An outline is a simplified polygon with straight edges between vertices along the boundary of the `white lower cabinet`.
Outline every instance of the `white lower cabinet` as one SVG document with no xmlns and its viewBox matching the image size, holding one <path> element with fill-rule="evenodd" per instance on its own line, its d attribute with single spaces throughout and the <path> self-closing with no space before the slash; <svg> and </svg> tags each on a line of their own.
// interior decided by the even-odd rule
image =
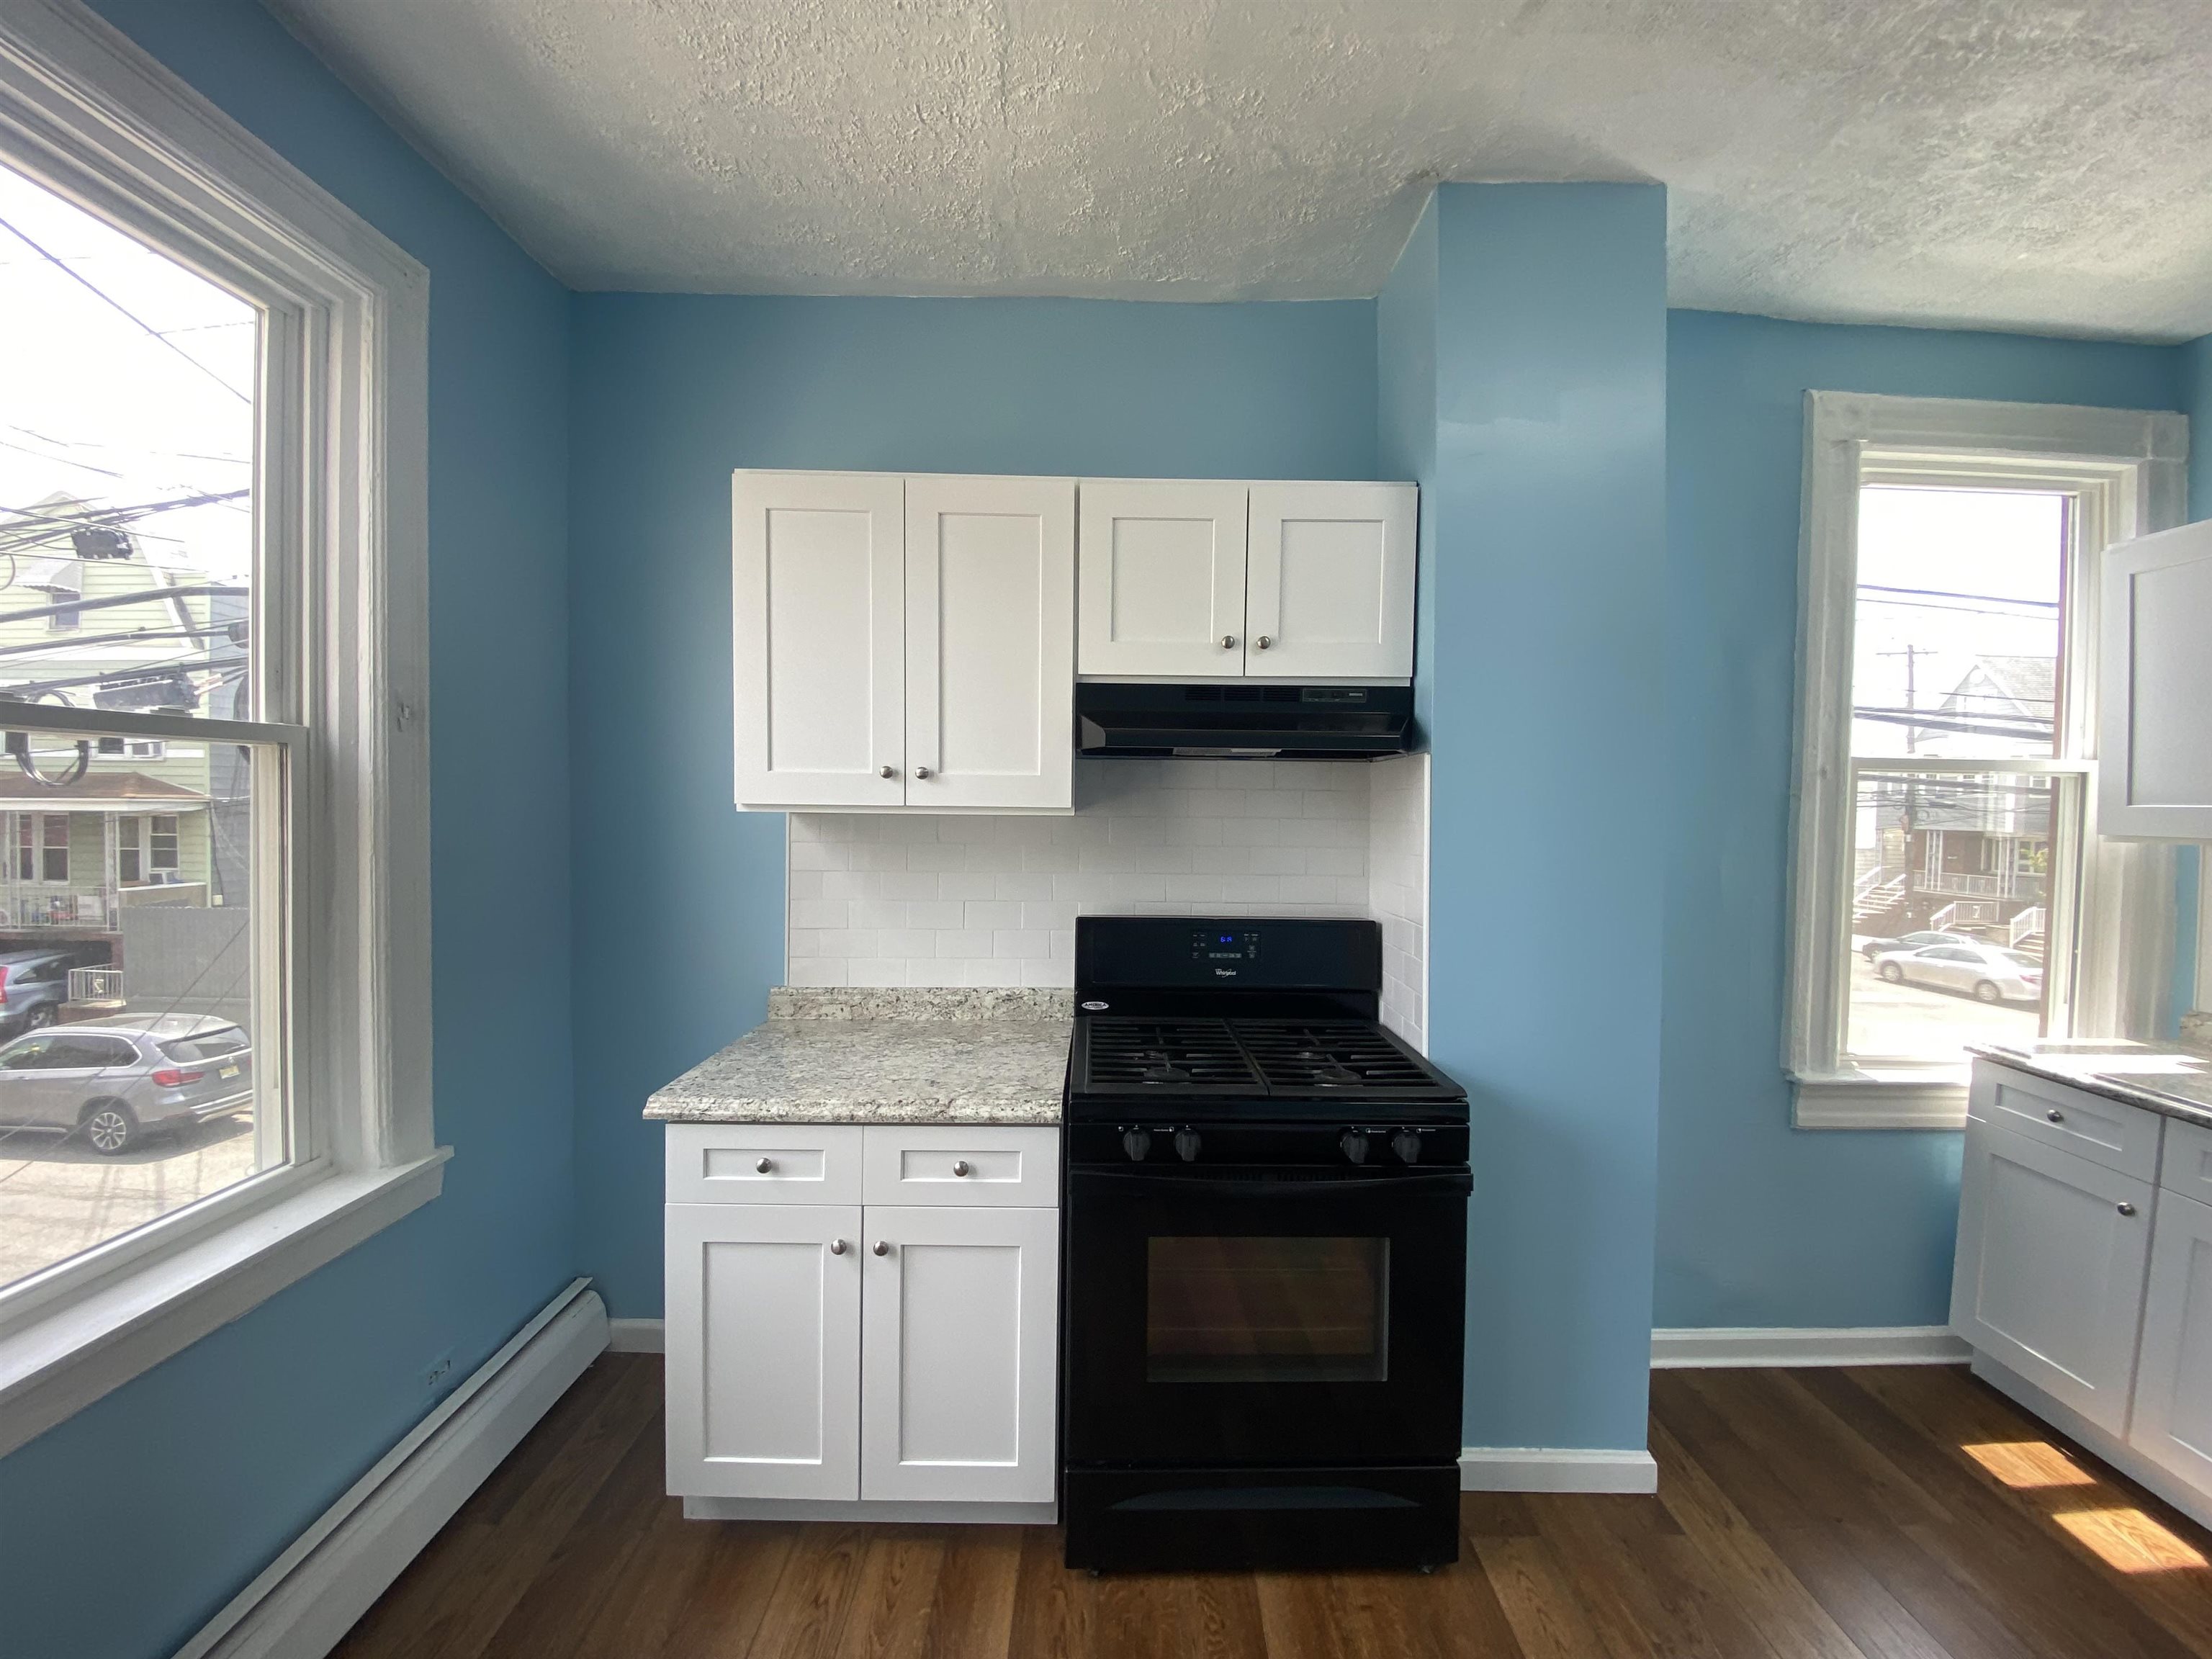
<svg viewBox="0 0 2212 1659">
<path fill-rule="evenodd" d="M 860 1491 L 864 1498 L 950 1502 L 1050 1503 L 1054 1495 L 1054 1358 L 1058 1228 L 1056 1210 L 884 1206 L 866 1211 L 871 1240 L 862 1301 Z"/>
<path fill-rule="evenodd" d="M 672 1195 L 702 1190 L 678 1176 L 720 1160 L 744 1171 L 811 1170 L 814 1149 L 824 1149 L 834 1176 L 856 1139 L 877 1189 L 905 1201 L 862 1205 L 753 1201 L 672 1201 L 665 1206 L 667 1471 L 669 1492 L 691 1499 L 757 1501 L 781 1514 L 796 1504 L 918 1505 L 956 1519 L 962 1505 L 993 1505 L 987 1518 L 1049 1517 L 1054 1496 L 1059 1211 L 1006 1200 L 1056 1194 L 1057 1130 L 1032 1128 L 830 1127 L 671 1125 Z"/>
<path fill-rule="evenodd" d="M 2195 1195 L 2212 1169 L 2212 1133 L 2126 1103 L 1986 1060 L 1977 1061 L 1971 1089 L 1950 1326 L 1973 1350 L 1976 1373 L 2198 1521 L 2212 1526 L 2212 1205 Z"/>
<path fill-rule="evenodd" d="M 2108 1169 L 1976 1116 L 1968 1124 L 1952 1308 L 1952 1328 L 1977 1350 L 1989 1354 L 2110 1432 L 2124 1433 L 2132 1379 L 2154 1189 L 2150 1182 Z"/>
<path fill-rule="evenodd" d="M 2212 1494 L 2212 1206 L 2169 1189 L 2160 1193 L 2145 1305 L 2144 1330 L 2134 1417 L 2129 1437 L 2131 1445 L 2176 1474 Z"/>
<path fill-rule="evenodd" d="M 862 1208 L 773 1204 L 673 1204 L 666 1206 L 666 1429 L 671 1490 L 697 1496 L 850 1499 L 859 1495 Z"/>
</svg>

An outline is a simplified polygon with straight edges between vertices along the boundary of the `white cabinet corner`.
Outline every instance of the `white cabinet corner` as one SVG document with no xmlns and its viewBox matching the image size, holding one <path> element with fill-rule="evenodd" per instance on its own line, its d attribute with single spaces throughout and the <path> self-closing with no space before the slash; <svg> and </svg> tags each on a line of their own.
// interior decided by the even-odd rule
<svg viewBox="0 0 2212 1659">
<path fill-rule="evenodd" d="M 2145 839 L 2212 841 L 2212 520 L 2148 535 L 2111 548 L 2103 556 L 2099 649 L 2099 829 L 2105 835 Z"/>
</svg>

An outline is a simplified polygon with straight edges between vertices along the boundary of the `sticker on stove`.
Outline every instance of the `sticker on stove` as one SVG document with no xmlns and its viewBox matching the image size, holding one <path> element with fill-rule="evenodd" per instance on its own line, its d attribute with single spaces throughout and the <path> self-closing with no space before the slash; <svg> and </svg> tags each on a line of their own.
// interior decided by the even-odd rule
<svg viewBox="0 0 2212 1659">
<path fill-rule="evenodd" d="M 1110 1006 L 1107 1001 L 1099 1000 L 1086 1000 L 1079 1004 L 1083 1011 L 1095 1012 L 1106 1011 Z"/>
</svg>

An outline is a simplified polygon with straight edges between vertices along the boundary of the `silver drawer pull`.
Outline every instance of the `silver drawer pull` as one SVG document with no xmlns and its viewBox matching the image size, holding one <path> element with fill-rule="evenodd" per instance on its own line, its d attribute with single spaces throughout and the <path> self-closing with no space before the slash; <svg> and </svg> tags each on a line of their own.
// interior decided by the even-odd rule
<svg viewBox="0 0 2212 1659">
<path fill-rule="evenodd" d="M 956 1160 L 952 1167 L 954 1175 L 957 1177 L 966 1177 L 970 1172 L 970 1166 L 965 1159 Z"/>
<path fill-rule="evenodd" d="M 1237 643 L 1237 637 L 1233 635 L 1224 635 L 1221 640 L 1221 647 L 1225 650 L 1234 648 Z"/>
<path fill-rule="evenodd" d="M 878 1239 L 872 1246 L 872 1254 L 878 1257 L 884 1257 L 889 1255 L 890 1249 L 890 1243 L 886 1241 Z"/>
<path fill-rule="evenodd" d="M 832 1255 L 840 1256 L 846 1253 L 848 1247 L 847 1243 L 842 1238 L 836 1238 L 830 1243 L 830 1252 Z"/>
<path fill-rule="evenodd" d="M 2046 1112 L 2047 1120 L 2053 1124 L 2062 1123 L 2064 1120 L 2064 1113 L 2056 1109 L 2051 1109 Z"/>
<path fill-rule="evenodd" d="M 757 1172 L 763 1175 L 770 1173 L 775 1167 L 772 1158 L 763 1155 L 758 1160 L 756 1166 Z"/>
<path fill-rule="evenodd" d="M 2131 1203 L 2124 1201 L 2117 1206 L 2118 1212 L 2124 1217 L 2134 1217 L 2137 1212 L 2136 1206 Z"/>
</svg>

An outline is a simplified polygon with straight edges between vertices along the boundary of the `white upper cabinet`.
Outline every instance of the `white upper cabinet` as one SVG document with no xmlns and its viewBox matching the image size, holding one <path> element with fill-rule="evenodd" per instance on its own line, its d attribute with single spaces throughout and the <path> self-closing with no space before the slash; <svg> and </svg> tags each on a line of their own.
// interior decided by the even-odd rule
<svg viewBox="0 0 2212 1659">
<path fill-rule="evenodd" d="M 905 483 L 898 477 L 871 475 L 738 472 L 733 479 L 733 595 L 736 795 L 741 805 L 771 807 L 896 806 L 904 800 Z"/>
<path fill-rule="evenodd" d="M 1273 678 L 1405 679 L 1413 673 L 1417 489 L 1406 484 L 1289 483 L 1249 486 L 1245 672 Z"/>
<path fill-rule="evenodd" d="M 742 806 L 782 809 L 1007 811 L 1072 810 L 1075 488 L 1069 479 L 739 471 L 733 479 L 733 645 L 736 801 Z"/>
<path fill-rule="evenodd" d="M 1086 676 L 1202 679 L 1231 678 L 1405 680 L 1412 676 L 1418 489 L 1407 483 L 1242 483 L 1084 480 L 1080 492 L 1079 672 Z"/>
<path fill-rule="evenodd" d="M 929 810 L 1067 807 L 1072 802 L 1075 489 L 1066 479 L 915 477 L 906 483 L 906 805 Z"/>
<path fill-rule="evenodd" d="M 1245 484 L 1202 482 L 1085 480 L 1080 485 L 1079 671 L 1085 675 L 1210 678 L 1243 673 L 1247 534 Z"/>
<path fill-rule="evenodd" d="M 2100 641 L 2100 828 L 2105 835 L 2154 839 L 2212 840 L 2212 520 L 2137 538 L 2105 554 Z"/>
</svg>

